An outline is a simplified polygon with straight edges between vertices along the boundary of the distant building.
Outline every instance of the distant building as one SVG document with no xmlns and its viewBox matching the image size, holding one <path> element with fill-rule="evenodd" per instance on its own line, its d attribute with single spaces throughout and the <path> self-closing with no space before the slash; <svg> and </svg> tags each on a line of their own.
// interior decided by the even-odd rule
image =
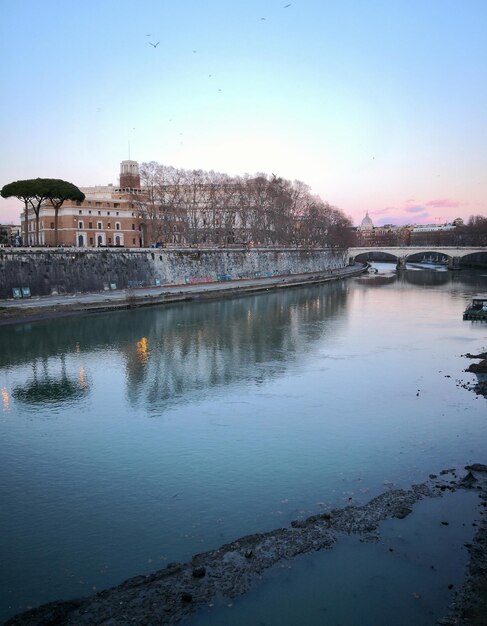
<svg viewBox="0 0 487 626">
<path fill-rule="evenodd" d="M 404 246 L 409 245 L 410 237 L 410 226 L 398 226 L 391 224 L 384 225 L 376 228 L 367 212 L 361 223 L 356 229 L 356 246 Z"/>
<path fill-rule="evenodd" d="M 462 220 L 454 220 L 461 223 L 458 226 L 452 223 L 448 223 L 441 225 L 435 225 L 431 224 L 414 226 L 411 231 L 411 245 L 420 246 L 425 246 L 429 245 L 433 246 L 446 245 L 455 245 L 456 233 L 457 229 L 463 224 Z"/>
<path fill-rule="evenodd" d="M 105 186 L 79 187 L 86 197 L 83 202 L 65 201 L 59 211 L 58 220 L 58 245 L 66 246 L 89 247 L 109 246 L 144 247 L 144 228 L 140 223 L 134 201 L 134 197 L 141 192 L 138 165 L 136 161 L 127 160 L 122 162 L 120 168 L 120 181 L 118 186 L 109 185 Z M 51 246 L 55 245 L 54 208 L 47 202 L 40 208 L 40 220 L 39 241 L 36 241 L 36 223 L 34 211 L 30 209 L 28 213 L 27 234 L 27 245 L 44 245 Z M 22 226 L 25 222 L 25 218 L 22 214 Z"/>
<path fill-rule="evenodd" d="M 362 221 L 360 226 L 359 229 L 361 232 L 369 232 L 374 230 L 374 226 L 372 221 L 368 214 L 368 210 L 365 216 Z"/>
<path fill-rule="evenodd" d="M 21 225 L 7 224 L 0 224 L 0 245 L 5 246 L 17 246 L 21 245 L 22 241 L 21 234 Z"/>
</svg>

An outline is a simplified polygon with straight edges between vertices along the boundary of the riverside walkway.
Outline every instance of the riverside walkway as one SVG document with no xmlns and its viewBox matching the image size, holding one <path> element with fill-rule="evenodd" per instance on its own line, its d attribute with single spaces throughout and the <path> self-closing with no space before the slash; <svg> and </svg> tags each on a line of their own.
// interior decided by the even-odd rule
<svg viewBox="0 0 487 626">
<path fill-rule="evenodd" d="M 253 278 L 193 284 L 165 285 L 89 293 L 82 293 L 42 296 L 20 299 L 0 300 L 0 324 L 14 323 L 19 320 L 27 321 L 87 312 L 96 312 L 164 304 L 175 302 L 230 297 L 282 288 L 314 284 L 337 280 L 359 275 L 364 271 L 365 266 L 360 263 L 351 266 L 318 272 L 259 278 Z"/>
</svg>

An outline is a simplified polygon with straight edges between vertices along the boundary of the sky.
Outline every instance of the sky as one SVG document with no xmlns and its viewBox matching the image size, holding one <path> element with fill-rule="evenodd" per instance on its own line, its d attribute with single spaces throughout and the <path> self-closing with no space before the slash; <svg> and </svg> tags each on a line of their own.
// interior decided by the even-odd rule
<svg viewBox="0 0 487 626">
<path fill-rule="evenodd" d="M 223 0 L 83 0 L 0 0 L 0 69 L 3 83 L 0 99 L 0 187 L 15 180 L 40 177 L 64 178 L 80 187 L 118 182 L 120 162 L 129 157 L 140 162 L 153 161 L 177 167 L 219 171 L 234 175 L 263 172 L 306 182 L 314 193 L 343 210 L 358 225 L 367 211 L 375 224 L 438 223 L 487 214 L 487 0 Z M 0 199 L 0 223 L 19 222 L 20 206 L 17 201 Z"/>
</svg>

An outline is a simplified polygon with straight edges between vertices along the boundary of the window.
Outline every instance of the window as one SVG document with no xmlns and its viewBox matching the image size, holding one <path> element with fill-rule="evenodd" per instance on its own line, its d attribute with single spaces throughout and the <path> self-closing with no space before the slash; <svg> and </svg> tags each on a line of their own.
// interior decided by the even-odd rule
<svg viewBox="0 0 487 626">
<path fill-rule="evenodd" d="M 108 243 L 111 244 L 112 243 L 112 239 L 110 238 L 108 238 Z"/>
<path fill-rule="evenodd" d="M 77 200 L 76 203 L 77 206 L 81 206 L 81 201 Z"/>
<path fill-rule="evenodd" d="M 78 229 L 82 229 L 84 228 L 83 223 L 84 222 L 80 221 L 78 223 Z"/>
<path fill-rule="evenodd" d="M 98 211 L 98 215 L 101 216 L 101 211 Z"/>
<path fill-rule="evenodd" d="M 107 215 L 109 216 L 110 215 L 110 211 L 107 211 Z"/>
<path fill-rule="evenodd" d="M 95 206 L 98 207 L 102 206 L 101 205 L 101 203 L 99 202 L 95 202 Z"/>
<path fill-rule="evenodd" d="M 118 203 L 114 203 L 114 208 L 119 208 L 120 206 L 120 204 Z"/>
<path fill-rule="evenodd" d="M 111 224 L 110 221 L 107 225 L 107 228 L 110 229 L 111 228 Z"/>
<path fill-rule="evenodd" d="M 93 214 L 92 213 L 91 210 L 88 211 L 89 215 Z"/>
<path fill-rule="evenodd" d="M 116 222 L 115 226 L 116 230 L 120 230 L 120 223 L 118 222 Z"/>
<path fill-rule="evenodd" d="M 82 210 L 79 210 L 79 215 L 83 214 L 82 213 Z M 80 204 L 78 203 L 77 203 L 78 205 Z"/>
<path fill-rule="evenodd" d="M 90 237 L 89 242 L 90 240 L 90 245 L 93 245 L 94 243 L 94 238 L 92 237 Z"/>
<path fill-rule="evenodd" d="M 119 216 L 119 211 L 117 211 L 116 214 L 116 216 Z"/>
<path fill-rule="evenodd" d="M 93 224 L 90 220 L 89 225 L 89 229 L 92 229 L 93 228 Z"/>
<path fill-rule="evenodd" d="M 101 230 L 102 228 L 102 222 L 97 222 L 97 229 Z"/>
<path fill-rule="evenodd" d="M 54 222 L 51 222 L 50 224 L 50 228 L 53 229 L 55 228 Z"/>
<path fill-rule="evenodd" d="M 110 203 L 108 201 L 106 204 L 107 207 L 110 207 Z"/>
<path fill-rule="evenodd" d="M 134 237 L 133 239 L 133 243 L 135 246 L 136 242 L 136 240 Z"/>
<path fill-rule="evenodd" d="M 132 230 L 135 230 L 135 224 L 132 224 Z"/>
</svg>

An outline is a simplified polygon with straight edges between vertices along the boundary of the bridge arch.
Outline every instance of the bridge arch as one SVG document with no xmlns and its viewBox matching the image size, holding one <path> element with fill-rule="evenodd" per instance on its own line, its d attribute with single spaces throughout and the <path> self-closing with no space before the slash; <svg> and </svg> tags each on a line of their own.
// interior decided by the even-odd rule
<svg viewBox="0 0 487 626">
<path fill-rule="evenodd" d="M 414 251 L 408 254 L 406 253 L 404 256 L 406 262 L 418 262 L 441 263 L 448 262 L 452 258 L 452 254 L 446 254 L 443 252 L 436 250 L 432 251 L 426 248 L 424 251 Z"/>
<path fill-rule="evenodd" d="M 374 250 L 366 250 L 366 251 L 355 253 L 357 254 L 352 255 L 353 260 L 358 262 L 377 261 L 384 261 L 397 262 L 399 256 L 391 252 L 382 251 Z"/>
<path fill-rule="evenodd" d="M 461 257 L 461 261 L 462 265 L 471 266 L 475 265 L 477 268 L 478 266 L 487 268 L 487 250 L 483 251 L 473 252 L 466 254 Z"/>
</svg>

